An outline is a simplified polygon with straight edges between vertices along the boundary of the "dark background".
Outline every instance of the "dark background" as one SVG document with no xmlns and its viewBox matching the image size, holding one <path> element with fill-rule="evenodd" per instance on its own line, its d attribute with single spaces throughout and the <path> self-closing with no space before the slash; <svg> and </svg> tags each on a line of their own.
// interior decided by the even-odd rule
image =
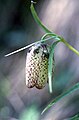
<svg viewBox="0 0 79 120">
<path fill-rule="evenodd" d="M 35 88 L 31 89 L 28 89 L 25 84 L 25 66 L 26 54 L 27 50 L 26 50 L 5 58 L 4 55 L 15 50 L 25 46 L 40 39 L 40 38 L 44 33 L 44 32 L 35 22 L 31 14 L 30 7 L 30 0 L 0 0 L 0 120 L 41 120 L 39 119 L 46 120 L 64 120 L 64 119 L 74 115 L 79 112 L 79 92 L 77 91 L 70 96 L 66 97 L 59 102 L 53 107 L 51 107 L 42 117 L 40 114 L 41 112 L 48 103 L 63 92 L 79 81 L 79 57 L 74 53 L 67 48 L 63 43 L 59 43 L 56 48 L 55 51 L 55 60 L 56 64 L 55 75 L 53 86 L 53 92 L 54 93 L 50 94 L 48 88 L 48 84 L 44 89 L 40 90 L 39 90 Z M 79 50 L 79 0 L 46 0 L 38 0 L 36 5 L 35 3 L 35 8 L 38 14 L 38 15 L 42 21 L 49 29 L 62 36 L 73 46 L 78 50 Z M 48 44 L 52 44 L 52 41 L 49 41 Z"/>
</svg>

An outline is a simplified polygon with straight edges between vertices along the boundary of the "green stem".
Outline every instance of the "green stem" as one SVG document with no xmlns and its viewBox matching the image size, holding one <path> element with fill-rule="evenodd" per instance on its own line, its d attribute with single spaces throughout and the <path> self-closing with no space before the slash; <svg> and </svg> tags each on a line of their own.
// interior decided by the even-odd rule
<svg viewBox="0 0 79 120">
<path fill-rule="evenodd" d="M 47 34 L 45 34 L 45 36 L 43 37 L 43 40 L 48 34 L 49 36 L 53 36 L 53 39 L 55 37 L 55 39 L 57 40 L 57 39 L 60 39 L 62 43 L 63 42 L 69 49 L 79 56 L 79 51 L 78 51 L 73 47 L 67 41 L 65 41 L 65 39 L 60 36 L 59 36 L 51 31 L 44 25 L 43 24 L 39 18 L 34 8 L 33 3 L 31 3 L 31 6 L 30 9 L 31 9 L 31 12 L 33 16 L 35 21 L 37 22 L 37 23 Z M 56 37 L 55 36 L 56 36 Z"/>
<path fill-rule="evenodd" d="M 43 35 L 41 39 L 42 40 L 46 38 L 48 36 L 52 36 L 52 35 L 52 33 L 47 33 Z M 56 37 L 54 34 L 53 36 Z"/>
<path fill-rule="evenodd" d="M 79 56 L 79 51 L 78 51 L 73 47 L 66 41 L 65 42 L 64 38 L 62 38 L 61 41 L 72 51 Z"/>
<path fill-rule="evenodd" d="M 47 33 L 43 35 L 41 39 L 42 40 L 43 40 L 48 36 L 52 36 L 53 38 L 53 39 L 57 40 L 61 40 L 61 38 L 55 34 L 53 33 Z"/>
<path fill-rule="evenodd" d="M 52 31 L 48 30 L 48 28 L 47 27 L 43 25 L 43 24 L 40 20 L 34 8 L 33 3 L 31 3 L 31 7 L 30 7 L 32 15 L 33 15 L 34 19 L 40 27 L 42 27 L 46 33 L 50 33 Z"/>
</svg>

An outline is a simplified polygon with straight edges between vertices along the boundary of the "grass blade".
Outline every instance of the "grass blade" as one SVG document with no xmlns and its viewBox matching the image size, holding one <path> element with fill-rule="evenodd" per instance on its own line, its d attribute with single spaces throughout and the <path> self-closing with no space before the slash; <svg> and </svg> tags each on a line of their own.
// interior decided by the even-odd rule
<svg viewBox="0 0 79 120">
<path fill-rule="evenodd" d="M 70 95 L 71 94 L 77 90 L 79 89 L 79 83 L 76 84 L 68 90 L 56 98 L 51 102 L 50 103 L 42 112 L 41 114 L 42 114 L 48 109 L 56 103 L 62 99 L 66 96 Z"/>
<path fill-rule="evenodd" d="M 38 43 L 44 42 L 54 38 L 52 35 L 51 37 L 41 40 L 43 41 L 40 40 L 36 42 L 33 43 L 21 48 L 10 53 L 5 55 L 5 57 L 7 57 L 19 52 L 24 50 Z"/>
<path fill-rule="evenodd" d="M 79 114 L 76 115 L 72 117 L 68 118 L 64 119 L 66 120 L 79 120 Z"/>
<path fill-rule="evenodd" d="M 51 94 L 52 92 L 52 77 L 53 79 L 52 73 L 52 69 L 54 73 L 54 66 L 55 68 L 54 59 L 54 51 L 56 45 L 58 45 L 56 44 L 60 42 L 60 40 L 55 42 L 51 45 L 50 50 L 50 52 L 48 64 L 48 74 L 49 86 L 49 90 Z"/>
</svg>

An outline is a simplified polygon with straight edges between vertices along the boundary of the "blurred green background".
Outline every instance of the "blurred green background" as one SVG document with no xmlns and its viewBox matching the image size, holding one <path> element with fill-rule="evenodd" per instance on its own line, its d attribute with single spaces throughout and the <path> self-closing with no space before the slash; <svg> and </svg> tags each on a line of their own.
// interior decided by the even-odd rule
<svg viewBox="0 0 79 120">
<path fill-rule="evenodd" d="M 76 55 L 66 47 L 63 43 L 59 43 L 56 48 L 55 51 L 55 61 L 56 63 L 55 76 L 53 84 L 53 92 L 54 93 L 50 94 L 48 88 L 48 84 L 44 89 L 40 90 L 39 90 L 35 88 L 31 89 L 28 89 L 25 84 L 25 63 L 27 50 L 26 50 L 5 58 L 4 55 L 15 50 L 27 45 L 40 39 L 40 38 L 44 33 L 35 22 L 31 14 L 30 9 L 30 0 L 0 0 L 0 120 L 54 120 L 64 120 L 64 119 L 74 115 L 79 112 L 79 91 L 78 91 L 74 93 L 70 96 L 66 97 L 59 102 L 53 107 L 52 107 L 45 113 L 41 116 L 40 114 L 46 105 L 53 99 L 79 81 L 79 57 Z M 35 3 L 35 8 L 38 14 L 38 15 L 42 21 L 49 29 L 62 36 L 73 46 L 79 51 L 79 0 L 73 1 L 75 0 L 38 0 L 36 5 Z M 49 41 L 48 44 L 52 44 L 52 41 Z"/>
</svg>

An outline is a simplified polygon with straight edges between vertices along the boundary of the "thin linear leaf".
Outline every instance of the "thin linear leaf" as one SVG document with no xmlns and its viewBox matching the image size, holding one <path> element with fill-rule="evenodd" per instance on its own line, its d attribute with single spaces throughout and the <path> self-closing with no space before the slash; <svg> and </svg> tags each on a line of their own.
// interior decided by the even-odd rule
<svg viewBox="0 0 79 120">
<path fill-rule="evenodd" d="M 52 92 L 52 77 L 53 79 L 52 72 L 53 72 L 52 69 L 53 71 L 55 66 L 54 61 L 54 51 L 56 45 L 58 45 L 56 44 L 60 42 L 60 40 L 55 42 L 51 45 L 50 50 L 50 52 L 48 64 L 48 74 L 49 86 L 49 90 L 51 94 Z"/>
<path fill-rule="evenodd" d="M 68 120 L 79 120 L 79 114 L 76 115 L 72 117 L 67 119 Z"/>
<path fill-rule="evenodd" d="M 79 89 L 79 83 L 76 84 L 68 90 L 56 98 L 51 102 L 50 103 L 42 112 L 41 114 L 42 114 L 48 109 L 56 103 L 62 99 L 66 96 L 70 95 L 71 94 L 77 90 Z"/>
<path fill-rule="evenodd" d="M 37 43 L 44 42 L 49 40 L 53 38 L 53 36 L 50 37 L 42 40 L 43 41 L 40 40 L 31 44 L 21 48 L 10 53 L 5 55 L 5 57 L 7 57 L 19 52 L 24 50 L 28 48 Z"/>
</svg>

